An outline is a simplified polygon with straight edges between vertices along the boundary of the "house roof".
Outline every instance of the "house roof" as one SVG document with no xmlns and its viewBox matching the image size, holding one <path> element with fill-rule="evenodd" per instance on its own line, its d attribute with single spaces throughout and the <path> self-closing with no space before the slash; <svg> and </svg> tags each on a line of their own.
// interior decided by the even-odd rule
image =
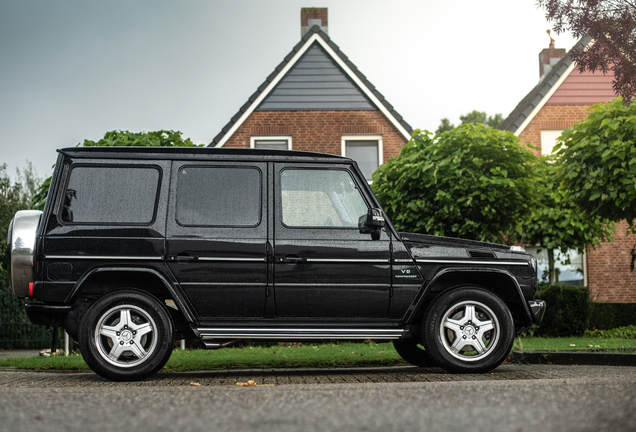
<svg viewBox="0 0 636 432">
<path fill-rule="evenodd" d="M 411 139 L 412 128 L 375 87 L 368 80 L 319 26 L 314 25 L 301 40 L 258 88 L 211 142 L 209 146 L 221 147 L 247 118 L 255 110 L 351 110 L 381 110 L 406 139 Z M 342 86 L 343 92 L 337 92 L 338 86 Z M 316 79 L 305 79 L 309 74 Z"/>
<path fill-rule="evenodd" d="M 509 115 L 498 127 L 498 129 L 512 132 L 519 135 L 525 126 L 545 103 L 567 76 L 574 69 L 574 63 L 568 53 L 557 63 L 521 101 Z M 573 49 L 581 49 L 588 45 L 592 38 L 589 36 L 585 36 L 577 42 Z"/>
</svg>

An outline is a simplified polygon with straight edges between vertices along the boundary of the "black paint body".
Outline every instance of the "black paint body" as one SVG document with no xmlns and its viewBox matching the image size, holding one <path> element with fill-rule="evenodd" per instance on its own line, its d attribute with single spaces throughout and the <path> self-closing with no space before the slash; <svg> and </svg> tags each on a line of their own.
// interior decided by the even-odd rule
<svg viewBox="0 0 636 432">
<path fill-rule="evenodd" d="M 335 156 L 293 151 L 162 148 L 73 148 L 60 151 L 47 203 L 37 233 L 34 296 L 27 305 L 32 322 L 58 322 L 72 329 L 75 318 L 64 320 L 70 308 L 74 311 L 69 317 L 81 316 L 83 304 L 115 289 L 132 288 L 148 291 L 162 300 L 173 300 L 177 308 L 169 309 L 180 335 L 199 337 L 221 331 L 228 339 L 256 333 L 289 340 L 301 336 L 306 329 L 330 329 L 348 339 L 360 329 L 370 329 L 362 335 L 381 336 L 381 331 L 402 330 L 391 337 L 408 337 L 412 325 L 418 325 L 424 306 L 439 293 L 463 285 L 481 286 L 498 294 L 511 309 L 518 332 L 537 320 L 529 304 L 537 287 L 532 258 L 523 252 L 512 252 L 508 246 L 396 232 L 388 219 L 377 240 L 356 227 L 319 226 L 307 228 L 287 227 L 281 219 L 280 171 L 290 168 L 340 169 L 350 175 L 369 209 L 381 207 L 353 160 Z M 123 167 L 136 165 L 154 168 L 160 173 L 152 221 L 140 224 L 71 222 L 73 205 L 65 206 L 65 190 L 74 167 Z M 196 226 L 181 223 L 177 214 L 178 174 L 193 167 L 219 167 L 251 169 L 260 183 L 257 223 L 249 226 Z M 213 187 L 232 188 L 233 184 L 222 181 Z M 127 190 L 112 191 L 125 197 Z"/>
</svg>

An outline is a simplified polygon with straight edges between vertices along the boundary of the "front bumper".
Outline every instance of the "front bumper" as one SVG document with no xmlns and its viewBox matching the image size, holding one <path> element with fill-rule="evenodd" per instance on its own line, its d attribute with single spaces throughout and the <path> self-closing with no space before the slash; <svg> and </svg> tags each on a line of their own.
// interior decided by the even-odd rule
<svg viewBox="0 0 636 432">
<path fill-rule="evenodd" d="M 533 317 L 534 323 L 539 323 L 542 319 L 544 315 L 546 308 L 546 302 L 543 300 L 534 300 L 527 302 Z"/>
</svg>

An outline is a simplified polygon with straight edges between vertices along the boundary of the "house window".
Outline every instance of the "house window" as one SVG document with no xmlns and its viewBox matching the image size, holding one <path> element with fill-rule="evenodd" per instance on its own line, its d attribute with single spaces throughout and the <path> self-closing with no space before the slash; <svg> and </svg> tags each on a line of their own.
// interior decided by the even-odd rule
<svg viewBox="0 0 636 432">
<path fill-rule="evenodd" d="M 550 155 L 556 143 L 557 139 L 561 134 L 564 130 L 541 130 L 541 155 Z"/>
<path fill-rule="evenodd" d="M 383 148 L 381 135 L 352 135 L 342 137 L 342 156 L 350 157 L 356 161 L 364 176 L 368 182 L 372 182 L 372 175 L 383 162 Z"/>
<path fill-rule="evenodd" d="M 250 147 L 253 148 L 265 149 L 280 150 L 292 150 L 292 136 L 251 136 L 250 141 Z"/>
<path fill-rule="evenodd" d="M 581 286 L 586 285 L 586 276 L 585 255 L 579 253 L 575 250 L 566 250 L 564 254 L 559 248 L 554 251 L 554 259 L 555 281 L 564 284 Z M 527 252 L 537 258 L 537 275 L 539 282 L 549 282 L 548 252 L 547 249 L 542 247 L 525 247 Z"/>
</svg>

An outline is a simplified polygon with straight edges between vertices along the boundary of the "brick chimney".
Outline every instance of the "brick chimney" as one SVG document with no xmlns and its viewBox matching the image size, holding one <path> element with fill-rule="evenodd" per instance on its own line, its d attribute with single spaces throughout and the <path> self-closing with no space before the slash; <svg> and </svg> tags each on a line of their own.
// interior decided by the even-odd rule
<svg viewBox="0 0 636 432">
<path fill-rule="evenodd" d="M 543 50 L 539 53 L 540 73 L 540 78 L 543 78 L 544 75 L 550 72 L 551 68 L 566 54 L 566 50 L 561 48 L 559 49 L 555 48 L 555 41 L 550 34 L 550 30 L 547 30 L 550 40 L 549 48 Z"/>
<path fill-rule="evenodd" d="M 328 8 L 320 8 L 312 7 L 310 8 L 301 8 L 301 39 L 314 25 L 318 25 L 322 31 L 328 34 Z"/>
</svg>

